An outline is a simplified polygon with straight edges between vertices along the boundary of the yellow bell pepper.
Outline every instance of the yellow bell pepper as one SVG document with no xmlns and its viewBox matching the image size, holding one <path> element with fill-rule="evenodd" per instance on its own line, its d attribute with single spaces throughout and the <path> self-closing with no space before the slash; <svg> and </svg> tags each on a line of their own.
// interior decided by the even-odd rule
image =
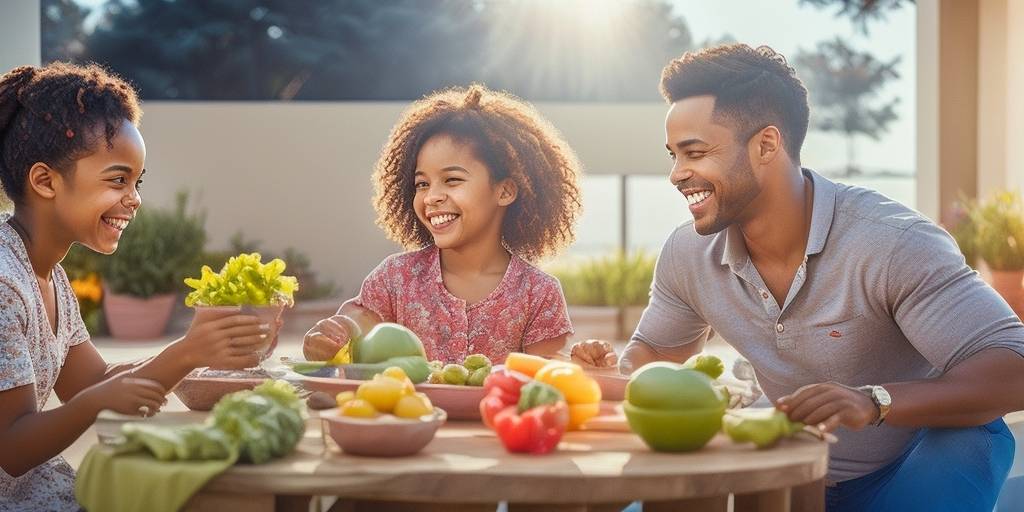
<svg viewBox="0 0 1024 512">
<path fill-rule="evenodd" d="M 586 375 L 580 366 L 572 363 L 555 361 L 549 363 L 535 373 L 534 379 L 552 386 L 562 392 L 570 408 L 570 429 L 576 429 L 583 423 L 598 414 L 599 406 L 602 396 L 600 387 L 594 379 Z"/>
<path fill-rule="evenodd" d="M 573 404 L 568 406 L 569 412 L 569 424 L 568 428 L 571 430 L 578 430 L 581 425 L 590 419 L 598 415 L 600 406 L 600 403 L 590 403 L 588 404 Z"/>
</svg>

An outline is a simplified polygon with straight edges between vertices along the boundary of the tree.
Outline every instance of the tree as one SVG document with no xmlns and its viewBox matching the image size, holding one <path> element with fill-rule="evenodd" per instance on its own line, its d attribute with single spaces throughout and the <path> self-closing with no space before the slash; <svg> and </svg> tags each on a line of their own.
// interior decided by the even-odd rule
<svg viewBox="0 0 1024 512">
<path fill-rule="evenodd" d="M 800 0 L 801 5 L 811 5 L 820 9 L 838 5 L 839 9 L 835 13 L 836 17 L 848 16 L 854 24 L 862 33 L 867 34 L 869 22 L 884 19 L 888 11 L 899 10 L 904 4 L 913 4 L 916 0 Z"/>
<path fill-rule="evenodd" d="M 85 32 L 85 20 L 92 10 L 79 5 L 73 0 L 47 0 L 41 7 L 41 44 L 43 51 L 43 60 L 48 62 L 58 60 L 73 60 L 79 58 L 84 50 Z"/>
<path fill-rule="evenodd" d="M 84 38 L 84 50 L 76 59 L 100 61 L 135 82 L 145 99 L 263 100 L 268 99 L 331 100 L 409 100 L 440 88 L 478 81 L 498 89 L 506 89 L 533 100 L 657 100 L 657 79 L 664 63 L 693 47 L 690 30 L 666 0 L 558 0 L 254 0 L 106 0 L 94 30 Z M 52 6 L 74 2 L 70 0 L 43 0 L 44 12 Z"/>
<path fill-rule="evenodd" d="M 839 132 L 845 135 L 847 142 L 847 175 L 857 174 L 855 139 L 857 135 L 865 135 L 877 141 L 886 130 L 889 123 L 899 118 L 896 109 L 899 97 L 880 102 L 876 100 L 884 86 L 891 80 L 899 78 L 897 67 L 900 61 L 899 56 L 887 62 L 878 60 L 872 54 L 859 52 L 849 46 L 840 37 L 833 40 L 819 43 L 815 52 L 799 51 L 794 63 L 808 88 L 810 99 L 813 105 L 811 123 L 814 128 L 827 132 Z"/>
</svg>

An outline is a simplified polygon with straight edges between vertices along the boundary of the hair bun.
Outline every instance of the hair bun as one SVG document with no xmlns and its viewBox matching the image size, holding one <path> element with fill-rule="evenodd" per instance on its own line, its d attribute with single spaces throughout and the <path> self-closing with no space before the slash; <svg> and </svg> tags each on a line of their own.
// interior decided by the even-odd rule
<svg viewBox="0 0 1024 512">
<path fill-rule="evenodd" d="M 20 66 L 12 70 L 0 77 L 0 135 L 4 132 L 9 124 L 13 121 L 13 117 L 19 109 L 19 96 L 22 88 L 30 82 L 35 75 L 37 70 L 34 66 Z"/>
<path fill-rule="evenodd" d="M 465 108 L 474 109 L 480 109 L 480 103 L 484 90 L 482 86 L 478 84 L 472 84 L 467 91 L 463 103 Z"/>
</svg>

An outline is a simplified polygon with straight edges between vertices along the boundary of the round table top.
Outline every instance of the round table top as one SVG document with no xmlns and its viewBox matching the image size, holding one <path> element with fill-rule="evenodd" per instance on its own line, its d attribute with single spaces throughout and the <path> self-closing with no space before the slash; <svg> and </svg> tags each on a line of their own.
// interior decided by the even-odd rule
<svg viewBox="0 0 1024 512">
<path fill-rule="evenodd" d="M 508 454 L 494 434 L 480 423 L 450 422 L 441 428 L 431 443 L 416 456 L 397 458 L 371 458 L 346 455 L 320 429 L 321 419 L 310 418 L 306 435 L 292 455 L 261 465 L 236 465 L 210 482 L 203 490 L 216 492 L 297 495 L 334 495 L 357 499 L 408 501 L 438 500 L 465 503 L 490 503 L 507 500 L 535 503 L 605 503 L 638 500 L 668 500 L 780 489 L 814 482 L 826 477 L 828 448 L 825 442 L 799 437 L 787 440 L 770 449 L 758 450 L 751 445 L 736 445 L 720 434 L 700 451 L 683 454 L 656 453 L 649 450 L 635 434 L 612 432 L 567 432 L 556 452 L 544 456 Z M 192 420 L 203 417 L 203 413 L 187 413 Z"/>
</svg>

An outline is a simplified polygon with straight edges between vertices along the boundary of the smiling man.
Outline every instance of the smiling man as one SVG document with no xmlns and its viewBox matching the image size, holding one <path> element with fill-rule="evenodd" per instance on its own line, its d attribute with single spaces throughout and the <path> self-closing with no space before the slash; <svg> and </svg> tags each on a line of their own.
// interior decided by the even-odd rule
<svg viewBox="0 0 1024 512">
<path fill-rule="evenodd" d="M 800 151 L 808 124 L 807 91 L 783 57 L 770 48 L 731 44 L 687 54 L 667 64 L 660 87 L 670 106 L 666 119 L 666 147 L 673 163 L 669 179 L 689 204 L 694 220 L 678 227 L 665 244 L 657 263 L 650 304 L 619 363 L 624 374 L 654 360 L 682 361 L 699 352 L 714 330 L 750 361 L 767 396 L 793 420 L 835 431 L 840 440 L 832 449 L 827 494 L 828 510 L 991 510 L 1013 459 L 1014 441 L 1000 416 L 1024 406 L 1024 326 L 1001 298 L 968 267 L 950 235 L 922 215 L 871 190 L 834 183 L 800 165 Z M 589 342 L 573 348 L 578 359 L 600 362 L 602 342 Z"/>
</svg>

